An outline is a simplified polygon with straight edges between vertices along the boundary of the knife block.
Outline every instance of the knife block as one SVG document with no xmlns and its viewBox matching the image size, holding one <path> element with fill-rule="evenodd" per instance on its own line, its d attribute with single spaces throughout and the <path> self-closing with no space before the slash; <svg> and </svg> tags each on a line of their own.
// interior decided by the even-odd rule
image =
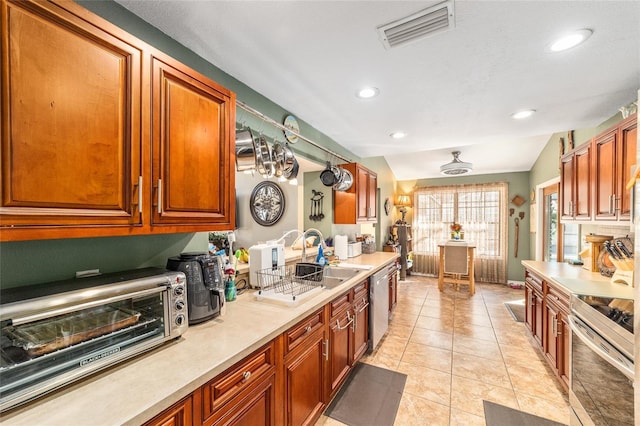
<svg viewBox="0 0 640 426">
<path fill-rule="evenodd" d="M 633 262 L 627 262 L 620 260 L 614 259 L 611 257 L 608 259 L 613 263 L 616 268 L 616 270 L 611 278 L 611 283 L 625 284 L 633 287 L 633 279 L 634 269 Z"/>
<path fill-rule="evenodd" d="M 579 253 L 583 261 L 583 268 L 588 270 L 592 272 L 599 272 L 598 260 L 600 253 L 603 249 L 603 245 L 604 241 L 612 240 L 613 236 L 588 235 L 585 239 L 589 244 L 589 248 Z"/>
</svg>

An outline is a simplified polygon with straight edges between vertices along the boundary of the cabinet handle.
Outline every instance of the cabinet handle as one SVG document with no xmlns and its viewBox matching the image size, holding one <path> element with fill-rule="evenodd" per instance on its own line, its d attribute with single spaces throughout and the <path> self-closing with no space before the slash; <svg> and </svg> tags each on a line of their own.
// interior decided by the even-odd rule
<svg viewBox="0 0 640 426">
<path fill-rule="evenodd" d="M 305 329 L 305 334 L 309 334 L 307 333 L 311 332 L 312 328 L 311 325 L 307 325 L 307 327 Z"/>
<path fill-rule="evenodd" d="M 366 301 L 364 297 L 363 299 L 363 303 L 362 307 L 358 310 L 358 312 L 362 312 L 363 311 L 369 306 L 369 302 Z"/>
<path fill-rule="evenodd" d="M 619 205 L 620 197 L 616 197 L 614 193 L 614 213 L 620 210 Z"/>
<path fill-rule="evenodd" d="M 158 178 L 157 195 L 157 210 L 158 214 L 162 214 L 162 180 Z"/>
<path fill-rule="evenodd" d="M 563 333 L 562 328 L 561 330 L 558 326 L 558 321 L 556 318 L 556 336 L 561 336 Z"/>
<path fill-rule="evenodd" d="M 357 315 L 354 307 L 354 314 L 352 323 L 351 328 L 352 328 L 352 332 L 355 333 L 357 326 Z"/>
<path fill-rule="evenodd" d="M 324 356 L 326 361 L 329 361 L 329 341 L 328 339 L 324 339 L 322 342 L 324 350 L 322 355 Z"/>
<path fill-rule="evenodd" d="M 350 313 L 351 312 L 347 311 L 347 318 L 348 322 L 343 326 L 340 325 L 339 319 L 336 320 L 336 326 L 338 330 L 343 330 L 347 328 L 353 323 L 353 319 L 350 315 Z"/>
<path fill-rule="evenodd" d="M 247 381 L 251 376 L 251 372 L 249 371 L 244 371 L 242 375 L 243 379 L 242 380 L 243 383 Z"/>
<path fill-rule="evenodd" d="M 557 330 L 557 319 L 555 316 L 553 319 L 552 326 L 552 331 L 555 337 L 558 337 Z"/>
<path fill-rule="evenodd" d="M 612 194 L 609 199 L 609 213 L 612 214 L 614 213 L 614 197 L 616 197 Z"/>
<path fill-rule="evenodd" d="M 143 188 L 142 190 L 143 184 L 143 177 L 139 175 L 138 184 L 138 210 L 141 215 L 143 212 Z"/>
</svg>

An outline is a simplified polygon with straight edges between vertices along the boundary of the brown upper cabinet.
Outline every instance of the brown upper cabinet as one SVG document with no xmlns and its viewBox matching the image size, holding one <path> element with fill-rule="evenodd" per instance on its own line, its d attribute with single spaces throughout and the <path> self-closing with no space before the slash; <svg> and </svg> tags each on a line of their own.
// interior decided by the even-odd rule
<svg viewBox="0 0 640 426">
<path fill-rule="evenodd" d="M 561 195 L 562 219 L 609 221 L 630 221 L 631 203 L 631 192 L 624 189 L 636 163 L 637 141 L 637 117 L 634 115 L 622 121 L 598 135 L 589 142 L 584 144 L 562 157 L 561 168 Z"/>
<path fill-rule="evenodd" d="M 631 175 L 632 167 L 636 164 L 637 138 L 637 120 L 634 116 L 626 119 L 616 126 L 596 137 L 593 143 L 594 155 L 594 181 L 595 185 L 594 204 L 594 210 L 595 218 L 601 220 L 629 220 L 631 208 L 631 193 L 624 188 Z"/>
<path fill-rule="evenodd" d="M 78 5 L 68 1 L 22 1 L 2 0 L 2 138 L 0 156 L 0 241 L 202 231 L 233 229 L 235 205 L 232 139 L 235 117 L 235 95 L 207 78 L 157 51 L 146 44 Z"/>
<path fill-rule="evenodd" d="M 590 204 L 591 194 L 591 159 L 590 152 L 591 144 L 587 143 L 582 145 L 575 150 L 562 157 L 561 164 L 561 215 L 563 219 L 574 219 L 587 220 L 591 218 Z"/>
<path fill-rule="evenodd" d="M 354 182 L 350 189 L 346 191 L 333 191 L 334 221 L 335 224 L 352 224 L 374 222 L 377 220 L 377 177 L 376 173 L 357 163 L 348 163 L 340 166 L 352 173 Z"/>
</svg>

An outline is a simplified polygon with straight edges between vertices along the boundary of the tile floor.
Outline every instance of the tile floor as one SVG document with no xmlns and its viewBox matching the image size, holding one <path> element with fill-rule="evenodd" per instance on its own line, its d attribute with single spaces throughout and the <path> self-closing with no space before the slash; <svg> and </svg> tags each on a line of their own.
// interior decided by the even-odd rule
<svg viewBox="0 0 640 426">
<path fill-rule="evenodd" d="M 404 373 L 408 376 L 394 425 L 484 425 L 483 399 L 563 423 L 569 424 L 569 409 L 567 396 L 538 352 L 532 345 L 524 325 L 515 321 L 505 307 L 504 302 L 524 298 L 524 290 L 515 290 L 503 285 L 489 284 L 476 284 L 476 295 L 468 296 L 468 287 L 462 285 L 458 292 L 452 285 L 445 285 L 445 292 L 439 293 L 436 279 L 412 275 L 399 282 L 397 307 L 391 319 L 388 331 L 376 350 L 362 358 L 364 362 Z M 338 426 L 343 424 L 323 415 L 315 426 Z"/>
</svg>

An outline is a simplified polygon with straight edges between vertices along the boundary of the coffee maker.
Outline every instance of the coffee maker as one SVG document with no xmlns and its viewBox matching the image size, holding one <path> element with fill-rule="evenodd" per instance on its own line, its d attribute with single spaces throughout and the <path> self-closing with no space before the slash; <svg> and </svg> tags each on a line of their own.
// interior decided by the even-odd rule
<svg viewBox="0 0 640 426">
<path fill-rule="evenodd" d="M 213 256 L 203 252 L 184 252 L 179 256 L 169 257 L 167 264 L 167 269 L 182 272 L 186 275 L 187 287 L 188 319 L 189 326 L 207 321 L 220 315 L 225 299 L 224 290 L 223 259 L 219 256 Z"/>
</svg>

